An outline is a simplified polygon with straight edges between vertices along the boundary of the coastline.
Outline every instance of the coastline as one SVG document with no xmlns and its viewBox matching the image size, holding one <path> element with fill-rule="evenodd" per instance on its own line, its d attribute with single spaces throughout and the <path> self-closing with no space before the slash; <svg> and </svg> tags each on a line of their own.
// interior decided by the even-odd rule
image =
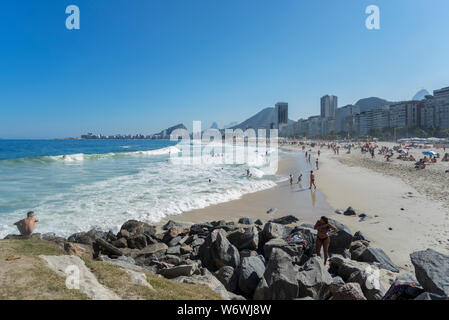
<svg viewBox="0 0 449 320">
<path fill-rule="evenodd" d="M 240 218 L 248 217 L 257 220 L 266 221 L 288 215 L 292 215 L 298 218 L 300 222 L 309 223 L 315 223 L 316 220 L 323 215 L 328 215 L 333 212 L 332 208 L 326 203 L 325 197 L 319 190 L 311 192 L 308 188 L 308 180 L 306 172 L 308 171 L 298 154 L 293 153 L 279 159 L 279 167 L 277 173 L 279 175 L 285 176 L 285 181 L 278 182 L 277 185 L 272 188 L 243 195 L 241 198 L 195 210 L 185 212 L 178 215 L 168 216 L 155 224 L 160 227 L 170 220 L 186 224 L 202 223 L 208 221 L 216 221 L 223 220 L 236 222 Z M 294 174 L 295 182 L 299 172 L 303 172 L 303 182 L 300 186 L 296 183 L 290 186 L 288 179 L 290 173 Z M 272 208 L 274 210 L 268 214 L 267 211 Z"/>
<path fill-rule="evenodd" d="M 398 178 L 404 173 L 400 172 L 395 176 L 384 170 L 384 174 L 374 170 L 364 167 L 361 163 L 356 161 L 359 150 L 353 150 L 351 155 L 345 154 L 342 148 L 340 155 L 334 155 L 332 150 L 323 147 L 319 159 L 320 169 L 316 171 L 317 188 L 323 193 L 328 204 L 335 210 L 339 209 L 344 211 L 349 206 L 353 207 L 357 214 L 363 213 L 374 218 L 366 221 L 360 222 L 358 217 L 333 214 L 332 218 L 348 226 L 352 232 L 361 231 L 371 242 L 371 246 L 382 248 L 399 267 L 405 271 L 412 272 L 413 267 L 410 261 L 410 254 L 415 251 L 432 248 L 445 254 L 449 254 L 449 212 L 443 201 L 439 201 L 424 192 L 420 192 L 408 182 L 411 178 L 405 179 Z M 287 149 L 299 151 L 298 147 L 288 146 Z M 316 158 L 317 148 L 312 148 L 313 154 Z M 420 181 L 414 181 L 416 186 Z"/>
</svg>

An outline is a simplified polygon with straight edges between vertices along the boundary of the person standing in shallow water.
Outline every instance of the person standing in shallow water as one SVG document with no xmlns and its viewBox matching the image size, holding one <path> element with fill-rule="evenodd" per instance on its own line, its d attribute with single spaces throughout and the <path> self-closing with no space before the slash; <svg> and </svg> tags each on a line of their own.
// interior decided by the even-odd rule
<svg viewBox="0 0 449 320">
<path fill-rule="evenodd" d="M 316 190 L 315 180 L 315 177 L 312 170 L 311 172 L 310 170 L 310 188 L 311 190 L 313 185 Z"/>
<path fill-rule="evenodd" d="M 328 218 L 324 216 L 322 216 L 316 223 L 314 227 L 318 232 L 317 234 L 316 247 L 316 254 L 321 257 L 321 247 L 323 247 L 324 257 L 324 265 L 328 264 L 327 263 L 328 255 L 328 250 L 330 243 L 330 239 L 328 233 L 331 229 L 337 232 L 339 231 L 336 227 L 329 223 Z"/>
</svg>

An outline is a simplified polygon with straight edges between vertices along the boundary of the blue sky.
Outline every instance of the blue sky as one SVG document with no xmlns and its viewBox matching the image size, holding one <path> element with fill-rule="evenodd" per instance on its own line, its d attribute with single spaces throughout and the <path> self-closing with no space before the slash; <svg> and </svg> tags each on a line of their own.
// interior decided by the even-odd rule
<svg viewBox="0 0 449 320">
<path fill-rule="evenodd" d="M 342 1 L 328 0 L 132 0 L 60 0 L 30 1 L 17 0 L 1 3 L 0 16 L 0 138 L 47 138 L 77 136 L 88 131 L 105 134 L 126 133 L 153 133 L 179 122 L 191 127 L 192 120 L 202 120 L 205 127 L 216 121 L 221 126 L 233 121 L 242 121 L 263 108 L 272 106 L 278 101 L 288 101 L 290 118 L 295 120 L 319 113 L 319 98 L 326 93 L 339 96 L 339 106 L 355 102 L 360 98 L 376 96 L 391 100 L 408 100 L 420 89 L 434 90 L 449 85 L 449 0 L 346 0 Z M 71 4 L 79 5 L 81 13 L 81 29 L 68 31 L 65 27 L 65 7 Z M 374 31 L 365 29 L 365 8 L 373 3 L 381 9 L 381 29 Z"/>
</svg>

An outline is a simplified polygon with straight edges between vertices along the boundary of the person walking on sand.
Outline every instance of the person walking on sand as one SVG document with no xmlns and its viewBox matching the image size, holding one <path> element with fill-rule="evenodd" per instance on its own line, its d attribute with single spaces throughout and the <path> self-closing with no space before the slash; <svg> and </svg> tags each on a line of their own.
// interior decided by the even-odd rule
<svg viewBox="0 0 449 320">
<path fill-rule="evenodd" d="M 318 158 L 320 155 L 320 150 L 318 150 Z"/>
<path fill-rule="evenodd" d="M 31 211 L 27 213 L 27 218 L 21 220 L 13 224 L 16 225 L 21 235 L 30 236 L 34 230 L 36 226 L 36 223 L 40 221 L 34 216 L 34 212 L 32 211 Z"/>
<path fill-rule="evenodd" d="M 330 239 L 328 233 L 331 229 L 337 232 L 339 231 L 336 227 L 329 223 L 328 218 L 324 216 L 322 216 L 316 223 L 314 227 L 318 232 L 317 234 L 316 247 L 316 254 L 321 257 L 321 247 L 323 247 L 324 255 L 324 265 L 328 264 L 327 263 L 328 255 L 328 250 L 330 243 Z"/>
<path fill-rule="evenodd" d="M 302 175 L 301 173 L 298 177 L 298 179 L 297 183 L 300 184 L 302 179 Z"/>
<path fill-rule="evenodd" d="M 317 157 L 316 162 L 316 170 L 320 169 L 319 168 L 319 163 L 317 162 L 319 162 Z"/>
<path fill-rule="evenodd" d="M 289 177 L 290 185 L 293 185 L 293 177 L 291 173 Z"/>
<path fill-rule="evenodd" d="M 316 190 L 315 180 L 315 177 L 312 170 L 311 172 L 310 170 L 310 189 L 312 189 L 312 184 Z"/>
</svg>

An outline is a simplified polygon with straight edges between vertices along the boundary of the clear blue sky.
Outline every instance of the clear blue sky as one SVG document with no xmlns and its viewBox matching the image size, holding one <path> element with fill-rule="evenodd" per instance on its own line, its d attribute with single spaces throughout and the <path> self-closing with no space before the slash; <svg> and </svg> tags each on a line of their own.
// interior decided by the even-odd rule
<svg viewBox="0 0 449 320">
<path fill-rule="evenodd" d="M 290 118 L 295 120 L 319 113 L 319 98 L 326 93 L 339 96 L 339 106 L 355 102 L 360 98 L 376 96 L 391 100 L 409 99 L 420 89 L 434 90 L 449 85 L 449 1 L 445 0 L 312 0 L 94 0 L 16 0 L 1 2 L 0 15 L 0 138 L 45 138 L 77 136 L 88 131 L 105 134 L 126 133 L 153 133 L 179 122 L 192 126 L 191 120 L 202 120 L 205 127 L 216 121 L 221 126 L 233 121 L 241 121 L 266 107 L 272 106 L 278 101 L 288 101 Z M 365 28 L 365 8 L 371 4 L 379 5 L 381 12 L 381 29 L 373 32 Z M 65 7 L 70 4 L 78 5 L 81 12 L 81 29 L 69 31 L 65 27 Z"/>
</svg>

